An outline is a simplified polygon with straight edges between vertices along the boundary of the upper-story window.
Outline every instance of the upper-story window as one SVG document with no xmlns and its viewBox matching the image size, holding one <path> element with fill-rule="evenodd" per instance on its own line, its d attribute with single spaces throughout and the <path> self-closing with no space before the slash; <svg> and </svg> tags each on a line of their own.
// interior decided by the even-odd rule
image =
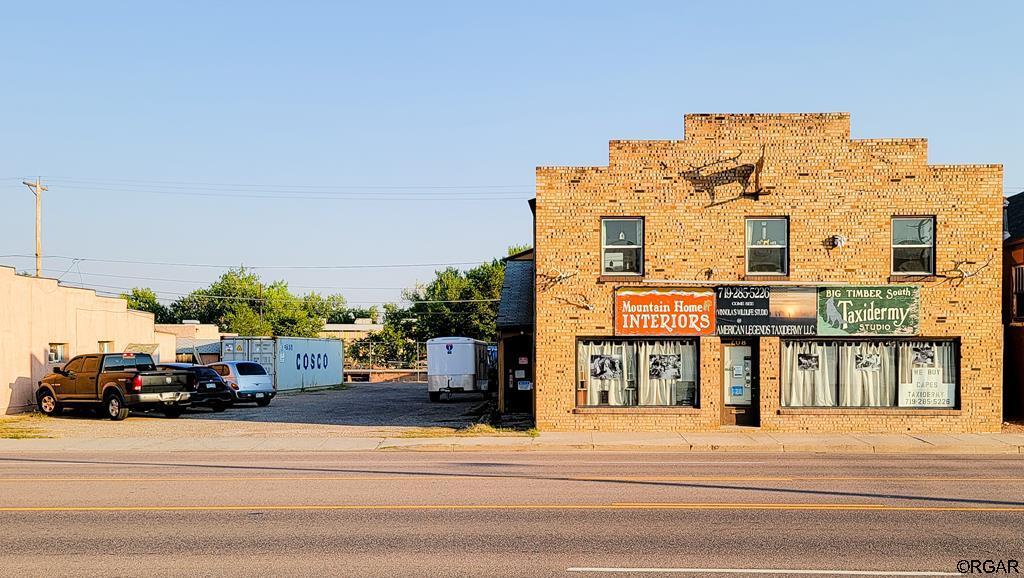
<svg viewBox="0 0 1024 578">
<path fill-rule="evenodd" d="M 602 273 L 612 275 L 643 275 L 643 218 L 604 218 L 602 222 Z"/>
<path fill-rule="evenodd" d="M 1012 292 L 1013 296 L 1011 314 L 1012 318 L 1018 321 L 1024 319 L 1024 266 L 1019 265 L 1013 267 L 1011 271 L 1012 281 Z"/>
<path fill-rule="evenodd" d="M 746 273 L 752 275 L 788 275 L 788 218 L 746 218 Z"/>
<path fill-rule="evenodd" d="M 930 275 L 935 273 L 935 217 L 893 217 L 892 222 L 892 273 L 903 275 Z"/>
<path fill-rule="evenodd" d="M 67 358 L 67 344 L 63 343 L 50 343 L 48 350 L 48 363 L 52 364 L 64 362 Z"/>
</svg>

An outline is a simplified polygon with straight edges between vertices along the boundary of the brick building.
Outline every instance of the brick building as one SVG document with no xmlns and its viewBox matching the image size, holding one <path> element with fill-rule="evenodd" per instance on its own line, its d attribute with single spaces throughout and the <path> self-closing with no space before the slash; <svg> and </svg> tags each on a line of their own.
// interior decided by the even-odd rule
<svg viewBox="0 0 1024 578">
<path fill-rule="evenodd" d="M 535 213 L 535 416 L 541 430 L 706 431 L 743 424 L 769 431 L 978 432 L 1000 429 L 1002 397 L 1002 329 L 1000 313 L 1002 222 L 1002 168 L 998 165 L 928 165 L 926 139 L 851 139 L 848 113 L 808 114 L 686 115 L 683 141 L 611 141 L 607 167 L 538 167 Z"/>
<path fill-rule="evenodd" d="M 1003 264 L 1004 289 L 1003 293 L 1004 351 L 1004 418 L 1024 418 L 1024 389 L 1021 382 L 1024 375 L 1024 193 L 1018 193 L 1006 199 Z"/>
</svg>

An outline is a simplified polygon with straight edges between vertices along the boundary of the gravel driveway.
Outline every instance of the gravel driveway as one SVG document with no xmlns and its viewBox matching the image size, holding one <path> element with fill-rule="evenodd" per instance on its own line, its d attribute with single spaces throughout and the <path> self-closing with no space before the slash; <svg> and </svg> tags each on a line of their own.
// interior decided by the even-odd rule
<svg viewBox="0 0 1024 578">
<path fill-rule="evenodd" d="M 359 437 L 392 436 L 404 431 L 435 427 L 464 427 L 476 421 L 472 411 L 484 402 L 481 394 L 464 394 L 439 403 L 429 403 L 425 383 L 419 382 L 349 383 L 347 389 L 279 394 L 268 407 L 262 408 L 247 404 L 234 407 L 218 414 L 201 407 L 191 410 L 178 419 L 168 419 L 157 413 L 132 413 L 127 420 L 120 422 L 98 419 L 92 411 L 75 411 L 56 418 L 41 419 L 36 423 L 48 436 L 64 438 L 143 437 L 173 438 L 254 436 L 259 437 Z"/>
</svg>

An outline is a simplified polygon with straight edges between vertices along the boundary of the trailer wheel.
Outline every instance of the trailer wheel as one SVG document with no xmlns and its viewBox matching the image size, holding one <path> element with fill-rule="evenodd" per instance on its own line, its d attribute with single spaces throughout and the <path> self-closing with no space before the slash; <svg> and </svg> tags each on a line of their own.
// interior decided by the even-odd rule
<svg viewBox="0 0 1024 578">
<path fill-rule="evenodd" d="M 441 392 L 428 392 L 429 400 L 434 403 L 439 402 L 441 398 Z"/>
</svg>

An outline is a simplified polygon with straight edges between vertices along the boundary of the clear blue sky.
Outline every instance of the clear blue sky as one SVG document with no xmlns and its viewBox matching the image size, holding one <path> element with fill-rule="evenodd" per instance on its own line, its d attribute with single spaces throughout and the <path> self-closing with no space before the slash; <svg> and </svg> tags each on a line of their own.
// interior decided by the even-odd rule
<svg viewBox="0 0 1024 578">
<path fill-rule="evenodd" d="M 530 198 L 536 165 L 601 165 L 607 161 L 607 140 L 623 138 L 679 138 L 687 112 L 849 111 L 855 137 L 928 137 L 932 163 L 1003 163 L 1008 192 L 1024 191 L 1021 38 L 1024 4 L 1017 2 L 889 2 L 578 2 L 358 2 L 21 2 L 4 5 L 0 38 L 2 134 L 0 141 L 0 254 L 31 254 L 33 246 L 33 199 L 19 178 L 42 174 L 51 186 L 44 207 L 44 252 L 51 255 L 254 265 L 389 264 L 476 261 L 503 254 L 507 245 L 531 241 Z M 185 292 L 215 277 L 217 270 L 124 265 L 83 262 L 64 279 L 113 286 L 149 285 L 166 294 Z M 261 273 L 301 286 L 400 287 L 431 278 L 431 268 L 374 270 L 275 270 Z M 351 301 L 381 301 L 399 295 L 395 289 L 342 290 Z M 183 279 L 189 283 L 134 281 L 89 273 Z M 4 258 L 0 262 L 30 270 L 32 260 Z M 66 269 L 68 261 L 49 259 L 47 269 Z"/>
</svg>

